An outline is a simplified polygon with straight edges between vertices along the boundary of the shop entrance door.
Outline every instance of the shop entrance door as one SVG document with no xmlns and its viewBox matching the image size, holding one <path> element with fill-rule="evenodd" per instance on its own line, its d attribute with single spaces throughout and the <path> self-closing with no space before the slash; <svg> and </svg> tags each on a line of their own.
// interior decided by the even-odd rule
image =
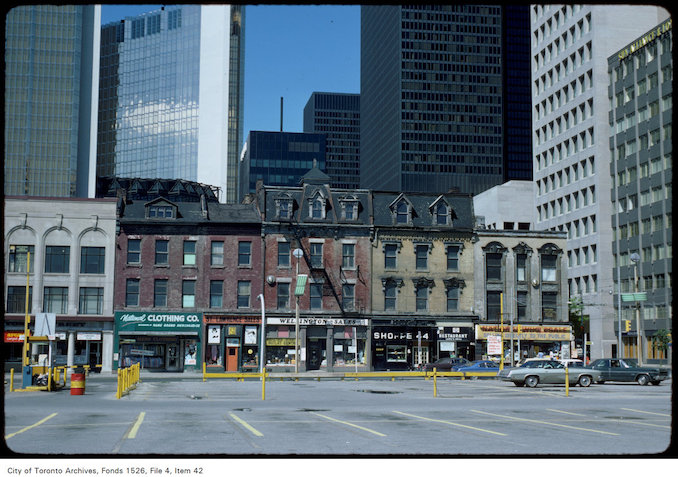
<svg viewBox="0 0 678 477">
<path fill-rule="evenodd" d="M 171 344 L 168 344 L 166 349 L 167 354 L 166 359 L 166 371 L 180 371 L 181 369 L 179 355 L 179 346 L 176 342 Z"/>
<path fill-rule="evenodd" d="M 413 360 L 412 367 L 415 368 L 419 366 L 430 362 L 429 346 L 423 346 L 419 347 L 414 345 L 413 350 Z"/>
<path fill-rule="evenodd" d="M 233 372 L 238 371 L 239 357 L 239 339 L 235 338 L 228 338 L 227 342 L 226 357 L 226 371 L 229 371 Z"/>
</svg>

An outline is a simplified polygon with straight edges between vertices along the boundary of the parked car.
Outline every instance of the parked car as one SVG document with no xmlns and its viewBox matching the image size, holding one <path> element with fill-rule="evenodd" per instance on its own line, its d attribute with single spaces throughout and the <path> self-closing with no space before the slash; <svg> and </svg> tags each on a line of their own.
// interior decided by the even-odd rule
<svg viewBox="0 0 678 477">
<path fill-rule="evenodd" d="M 588 387 L 592 382 L 596 382 L 601 377 L 598 371 L 584 367 L 580 368 L 575 367 L 568 369 L 561 362 L 554 360 L 539 360 L 526 362 L 522 367 L 512 369 L 504 379 L 512 382 L 517 386 L 521 387 L 526 384 L 529 387 L 535 387 L 539 384 L 565 384 L 566 370 L 568 377 L 568 381 L 570 385 L 574 385 L 578 384 L 583 387 Z"/>
<path fill-rule="evenodd" d="M 641 385 L 646 385 L 650 383 L 654 385 L 658 385 L 664 380 L 668 378 L 668 371 L 657 367 L 645 366 L 638 366 L 637 361 L 632 359 L 596 359 L 586 367 L 597 371 L 601 374 L 596 382 L 603 383 L 606 381 L 623 382 L 631 382 L 635 381 Z"/>
<path fill-rule="evenodd" d="M 455 366 L 451 369 L 454 371 L 463 372 L 493 372 L 495 377 L 499 369 L 499 365 L 493 361 L 489 360 L 480 360 L 472 362 L 470 365 Z"/>
<path fill-rule="evenodd" d="M 511 366 L 505 362 L 503 369 L 499 370 L 497 377 L 502 379 L 507 377 L 509 372 L 514 369 L 525 366 L 526 363 L 532 362 L 536 362 L 551 361 L 550 358 L 543 358 L 534 357 L 530 358 L 523 358 L 517 362 L 515 366 Z"/>
<path fill-rule="evenodd" d="M 465 358 L 458 357 L 456 358 L 446 357 L 448 358 L 441 358 L 432 363 L 427 363 L 420 368 L 424 371 L 433 371 L 434 367 L 438 371 L 451 371 L 453 366 L 464 365 L 469 365 L 472 363 Z"/>
<path fill-rule="evenodd" d="M 576 359 L 560 359 L 559 361 L 564 365 L 567 367 L 584 367 L 584 363 L 582 360 Z"/>
</svg>

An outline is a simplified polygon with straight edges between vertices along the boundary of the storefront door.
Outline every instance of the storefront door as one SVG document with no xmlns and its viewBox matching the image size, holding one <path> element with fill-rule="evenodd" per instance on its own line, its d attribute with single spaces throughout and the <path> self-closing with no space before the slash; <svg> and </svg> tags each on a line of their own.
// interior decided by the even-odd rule
<svg viewBox="0 0 678 477">
<path fill-rule="evenodd" d="M 167 371 L 181 371 L 181 363 L 179 353 L 179 347 L 178 343 L 172 343 L 167 345 L 166 368 Z"/>
<path fill-rule="evenodd" d="M 427 346 L 420 346 L 422 347 L 415 346 L 413 349 L 413 361 L 411 364 L 413 368 L 417 368 L 421 365 L 431 362 L 430 360 L 429 347 Z"/>
<path fill-rule="evenodd" d="M 227 338 L 226 363 L 226 371 L 233 372 L 237 372 L 239 363 L 239 338 Z"/>
</svg>

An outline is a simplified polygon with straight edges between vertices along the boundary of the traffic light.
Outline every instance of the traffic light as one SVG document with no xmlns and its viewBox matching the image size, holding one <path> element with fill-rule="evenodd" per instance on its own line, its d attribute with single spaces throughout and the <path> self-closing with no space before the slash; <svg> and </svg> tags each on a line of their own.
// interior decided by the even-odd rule
<svg viewBox="0 0 678 477">
<path fill-rule="evenodd" d="M 624 331 L 626 332 L 630 331 L 631 327 L 631 320 L 624 320 L 625 324 Z"/>
</svg>

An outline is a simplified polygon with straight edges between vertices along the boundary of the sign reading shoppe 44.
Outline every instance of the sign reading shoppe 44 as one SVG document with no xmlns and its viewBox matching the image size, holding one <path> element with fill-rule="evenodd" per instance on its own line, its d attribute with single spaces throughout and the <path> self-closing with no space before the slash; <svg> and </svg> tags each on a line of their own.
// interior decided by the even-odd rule
<svg viewBox="0 0 678 477">
<path fill-rule="evenodd" d="M 134 312 L 127 311 L 123 312 L 115 312 L 115 322 L 118 332 L 173 332 L 200 332 L 202 323 L 202 313 L 164 312 L 146 312 L 140 311 Z"/>
</svg>

